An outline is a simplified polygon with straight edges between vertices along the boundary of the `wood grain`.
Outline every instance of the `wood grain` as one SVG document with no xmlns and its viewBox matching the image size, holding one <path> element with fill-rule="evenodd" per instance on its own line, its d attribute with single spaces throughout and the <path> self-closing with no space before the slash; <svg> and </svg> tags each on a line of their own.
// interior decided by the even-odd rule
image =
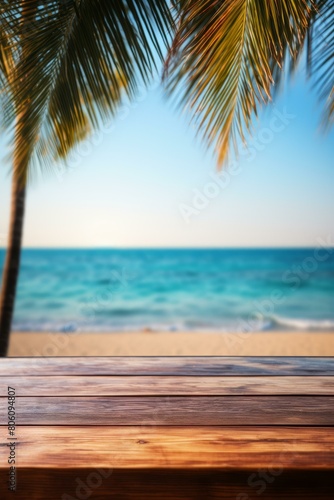
<svg viewBox="0 0 334 500">
<path fill-rule="evenodd" d="M 5 442 L 1 445 L 0 478 L 0 499 L 33 500 L 71 500 L 79 498 L 125 500 L 251 500 L 259 497 L 263 500 L 333 500 L 334 485 L 334 358 L 233 358 L 201 357 L 193 358 L 14 358 L 0 360 L 0 430 L 6 436 L 7 412 L 7 385 L 16 388 L 18 488 L 15 494 L 8 492 L 6 486 L 8 471 Z M 96 473 L 102 470 L 111 472 L 87 491 L 79 490 L 77 486 L 97 479 Z M 264 480 L 260 473 L 271 480 Z"/>
<path fill-rule="evenodd" d="M 0 376 L 27 376 L 82 375 L 108 375 L 113 376 L 122 375 L 143 375 L 196 376 L 326 376 L 334 376 L 334 358 L 306 357 L 163 357 L 57 357 L 48 358 L 37 357 L 33 358 L 5 358 L 0 361 Z"/>
<path fill-rule="evenodd" d="M 102 473 L 106 476 L 109 471 L 100 471 L 91 468 L 85 469 L 46 469 L 20 468 L 18 472 L 18 489 L 14 495 L 6 490 L 6 473 L 0 474 L 0 495 L 2 500 L 76 500 L 80 499 L 100 500 L 259 500 L 333 500 L 334 478 L 332 471 L 296 471 L 284 470 L 281 474 L 274 476 L 270 470 L 266 469 L 262 471 L 271 482 L 259 477 L 260 472 L 256 469 L 252 472 L 247 471 L 201 470 L 156 469 L 142 470 L 122 470 L 114 469 L 109 477 L 103 477 Z"/>
<path fill-rule="evenodd" d="M 334 377 L 278 377 L 196 377 L 178 376 L 174 377 L 166 376 L 71 376 L 54 376 L 0 377 L 0 395 L 6 394 L 8 386 L 15 387 L 17 396 L 131 396 L 168 395 L 172 396 L 183 395 L 266 395 L 329 395 L 334 396 Z"/>
<path fill-rule="evenodd" d="M 259 396 L 255 398 L 251 396 L 180 396 L 102 397 L 18 397 L 16 403 L 17 425 L 153 425 L 183 425 L 188 426 L 211 425 L 316 425 L 329 426 L 334 425 L 334 396 Z M 3 397 L 0 400 L 0 422 L 6 423 L 7 407 L 7 399 Z"/>
<path fill-rule="evenodd" d="M 18 431 L 18 440 L 17 447 L 20 467 L 53 468 L 88 468 L 151 469 L 158 468 L 195 469 L 254 470 L 265 467 L 315 470 L 334 469 L 334 428 L 299 428 L 287 427 L 277 430 L 270 427 L 200 427 L 196 429 L 179 427 L 61 427 L 51 427 L 19 426 Z M 8 467 L 3 460 L 0 467 Z"/>
</svg>

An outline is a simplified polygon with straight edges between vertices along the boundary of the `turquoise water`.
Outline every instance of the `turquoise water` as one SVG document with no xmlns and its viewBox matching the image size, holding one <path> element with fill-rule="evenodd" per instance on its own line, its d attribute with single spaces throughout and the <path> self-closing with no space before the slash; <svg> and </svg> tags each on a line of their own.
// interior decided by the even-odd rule
<svg viewBox="0 0 334 500">
<path fill-rule="evenodd" d="M 152 329 L 173 331 L 186 330 L 218 330 L 329 329 L 334 329 L 334 251 L 309 249 L 269 250 L 176 250 L 24 250 L 15 311 L 13 328 L 22 331 L 98 331 Z M 4 252 L 0 250 L 0 266 L 3 266 Z"/>
</svg>

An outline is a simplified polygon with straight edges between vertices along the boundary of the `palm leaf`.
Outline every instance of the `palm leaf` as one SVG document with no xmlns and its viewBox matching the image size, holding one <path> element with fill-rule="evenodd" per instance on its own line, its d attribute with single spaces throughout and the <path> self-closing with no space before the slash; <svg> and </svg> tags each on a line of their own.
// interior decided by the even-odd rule
<svg viewBox="0 0 334 500">
<path fill-rule="evenodd" d="M 1 92 L 3 92 L 7 82 L 8 76 L 11 70 L 11 52 L 9 49 L 8 35 L 5 30 L 5 26 L 0 26 L 0 80 Z"/>
<path fill-rule="evenodd" d="M 317 6 L 318 14 L 314 19 L 311 27 L 308 44 L 308 65 L 309 73 L 319 94 L 320 99 L 325 102 L 325 107 L 323 119 L 323 125 L 326 127 L 333 125 L 334 121 L 334 4 L 333 0 L 320 0 Z"/>
<path fill-rule="evenodd" d="M 42 166 L 52 166 L 59 157 L 64 158 L 75 143 L 85 137 L 90 130 L 98 126 L 101 119 L 106 119 L 114 114 L 124 92 L 131 98 L 136 91 L 139 76 L 144 82 L 148 81 L 154 69 L 157 56 L 163 57 L 160 40 L 167 44 L 171 22 L 171 14 L 165 1 L 147 0 L 44 0 L 11 0 L 9 8 L 3 10 L 1 14 L 13 33 L 18 52 L 13 80 L 12 91 L 17 119 L 15 133 L 16 139 L 14 164 L 19 168 L 24 164 L 23 158 L 39 159 Z M 21 9 L 24 3 L 24 27 L 22 27 Z"/>
<path fill-rule="evenodd" d="M 259 106 L 270 101 L 277 71 L 283 65 L 287 50 L 295 59 L 304 42 L 313 8 L 307 0 L 218 0 L 185 0 L 174 3 L 177 26 L 177 32 L 166 63 L 165 76 L 169 93 L 180 87 L 181 93 L 180 103 L 185 103 L 191 110 L 199 129 L 209 144 L 216 143 L 219 166 L 226 158 L 232 143 L 237 151 L 238 138 L 246 143 L 246 133 L 250 132 L 253 115 L 258 113 Z"/>
<path fill-rule="evenodd" d="M 11 43 L 12 35 L 9 24 L 8 23 L 3 15 L 4 3 L 3 1 L 0 5 L 0 98 L 1 100 L 0 104 L 4 107 L 4 102 L 8 95 L 8 91 L 10 83 L 10 75 L 12 74 L 14 66 L 14 51 Z M 3 116 L 0 117 L 3 119 Z"/>
</svg>

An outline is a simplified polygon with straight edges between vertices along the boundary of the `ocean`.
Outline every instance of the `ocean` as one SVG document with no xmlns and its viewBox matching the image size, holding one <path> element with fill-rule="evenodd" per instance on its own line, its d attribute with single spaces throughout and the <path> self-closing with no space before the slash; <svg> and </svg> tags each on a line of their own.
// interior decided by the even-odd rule
<svg viewBox="0 0 334 500">
<path fill-rule="evenodd" d="M 136 330 L 193 331 L 326 330 L 334 329 L 334 249 L 160 249 L 120 250 L 116 249 L 44 250 L 24 249 L 23 254 L 13 325 L 15 331 L 129 331 Z M 4 251 L 0 249 L 0 268 L 4 260 Z"/>
</svg>

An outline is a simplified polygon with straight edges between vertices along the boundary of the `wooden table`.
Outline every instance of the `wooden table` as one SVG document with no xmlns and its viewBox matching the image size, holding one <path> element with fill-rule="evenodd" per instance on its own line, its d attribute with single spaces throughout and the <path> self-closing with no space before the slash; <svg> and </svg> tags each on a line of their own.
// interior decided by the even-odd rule
<svg viewBox="0 0 334 500">
<path fill-rule="evenodd" d="M 169 500 L 250 499 L 321 500 L 334 499 L 334 358 L 265 358 L 193 357 L 89 358 L 9 358 L 0 360 L 0 412 L 1 434 L 0 499 L 48 500 L 57 499 Z M 15 493 L 7 490 L 9 467 L 7 463 L 10 439 L 7 426 L 8 402 L 7 397 L 8 387 L 14 388 L 16 393 L 15 408 L 16 412 L 15 447 L 17 489 Z"/>
</svg>

